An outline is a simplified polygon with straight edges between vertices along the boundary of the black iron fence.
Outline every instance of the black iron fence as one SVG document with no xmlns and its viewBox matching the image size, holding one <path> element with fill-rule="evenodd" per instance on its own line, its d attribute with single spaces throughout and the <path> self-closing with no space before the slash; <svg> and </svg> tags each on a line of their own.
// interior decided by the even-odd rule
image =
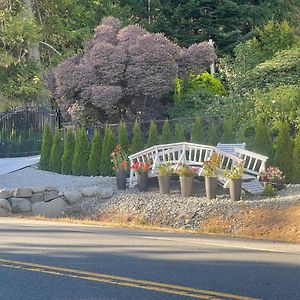
<svg viewBox="0 0 300 300">
<path fill-rule="evenodd" d="M 0 157 L 9 157 L 26 156 L 39 154 L 41 145 L 42 133 L 45 123 L 48 122 L 53 130 L 57 126 L 59 125 L 60 119 L 58 112 L 46 106 L 28 106 L 16 109 L 0 114 Z"/>
</svg>

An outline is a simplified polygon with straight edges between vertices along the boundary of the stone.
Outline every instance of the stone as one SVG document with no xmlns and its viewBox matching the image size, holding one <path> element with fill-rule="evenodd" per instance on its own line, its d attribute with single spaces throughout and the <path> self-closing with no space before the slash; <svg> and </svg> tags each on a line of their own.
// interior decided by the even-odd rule
<svg viewBox="0 0 300 300">
<path fill-rule="evenodd" d="M 6 210 L 7 209 L 0 208 L 0 217 L 5 217 L 10 215 L 11 213 Z"/>
<path fill-rule="evenodd" d="M 35 215 L 40 215 L 42 216 L 51 218 L 52 217 L 58 217 L 62 215 L 65 210 L 68 206 L 67 202 L 63 199 L 61 198 L 57 198 L 49 202 L 39 202 L 32 204 L 32 214 Z"/>
<path fill-rule="evenodd" d="M 104 188 L 97 186 L 93 186 L 91 187 L 83 188 L 81 191 L 82 195 L 88 197 L 93 197 L 97 196 L 101 198 L 107 198 L 111 196 L 114 192 L 114 190 L 113 189 L 109 187 L 110 188 Z"/>
<path fill-rule="evenodd" d="M 101 189 L 97 196 L 98 196 L 104 199 L 107 198 L 111 197 L 114 193 L 114 190 L 113 189 L 109 187 L 110 188 L 107 188 Z"/>
<path fill-rule="evenodd" d="M 44 193 L 42 192 L 38 193 L 33 194 L 31 198 L 30 197 L 30 202 L 33 203 L 40 202 L 44 201 Z"/>
<path fill-rule="evenodd" d="M 30 212 L 31 208 L 31 204 L 29 200 L 26 198 L 11 198 L 10 201 L 11 201 L 12 211 L 14 213 L 26 213 Z"/>
<path fill-rule="evenodd" d="M 80 191 L 76 190 L 71 190 L 73 191 L 68 191 L 63 194 L 63 195 L 65 199 L 68 203 L 69 204 L 71 205 L 79 202 L 83 199 L 83 197 Z"/>
<path fill-rule="evenodd" d="M 0 208 L 1 210 L 5 210 L 9 213 L 11 213 L 12 209 L 12 208 L 8 200 L 6 199 L 0 199 Z"/>
<path fill-rule="evenodd" d="M 17 198 L 28 198 L 32 196 L 32 189 L 26 188 L 18 188 L 13 191 L 13 196 Z"/>
<path fill-rule="evenodd" d="M 33 186 L 32 191 L 34 194 L 37 193 L 42 193 L 46 191 L 46 187 L 34 187 Z"/>
<path fill-rule="evenodd" d="M 12 193 L 10 190 L 5 189 L 1 189 L 0 192 L 0 197 L 1 199 L 6 198 L 6 199 L 11 197 Z"/>
<path fill-rule="evenodd" d="M 46 191 L 48 192 L 44 192 L 44 201 L 47 202 L 48 202 L 54 199 L 59 197 L 59 195 L 58 191 Z"/>
<path fill-rule="evenodd" d="M 46 189 L 46 191 L 50 191 L 48 192 L 53 191 L 59 192 L 57 191 L 59 190 L 55 187 L 51 186 L 47 186 Z"/>
</svg>

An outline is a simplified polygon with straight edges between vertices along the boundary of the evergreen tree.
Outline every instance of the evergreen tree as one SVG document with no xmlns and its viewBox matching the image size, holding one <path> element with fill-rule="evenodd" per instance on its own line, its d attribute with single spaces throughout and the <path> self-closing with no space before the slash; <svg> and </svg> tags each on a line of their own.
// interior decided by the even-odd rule
<svg viewBox="0 0 300 300">
<path fill-rule="evenodd" d="M 233 130 L 232 126 L 232 122 L 230 120 L 224 119 L 223 122 L 223 134 L 221 138 L 221 143 L 233 143 L 234 141 Z"/>
<path fill-rule="evenodd" d="M 63 154 L 61 160 L 62 164 L 62 168 L 61 170 L 62 174 L 72 174 L 72 162 L 74 153 L 75 143 L 75 137 L 73 132 L 72 129 L 68 129 L 67 131 L 67 135 L 64 144 L 64 149 Z"/>
<path fill-rule="evenodd" d="M 217 129 L 216 125 L 215 124 L 214 122 L 213 125 L 212 123 L 209 129 L 208 136 L 208 144 L 214 146 L 216 146 L 218 142 Z"/>
<path fill-rule="evenodd" d="M 295 139 L 295 143 L 293 153 L 293 183 L 298 184 L 300 183 L 300 133 L 298 133 Z"/>
<path fill-rule="evenodd" d="M 102 147 L 101 157 L 100 170 L 101 175 L 106 176 L 111 176 L 113 173 L 113 166 L 111 160 L 111 154 L 114 148 L 116 143 L 113 134 L 112 129 L 108 126 L 105 130 Z"/>
<path fill-rule="evenodd" d="M 100 175 L 100 167 L 101 159 L 102 143 L 101 138 L 98 130 L 95 130 L 94 133 L 91 149 L 88 162 L 88 174 L 91 176 L 95 176 Z"/>
<path fill-rule="evenodd" d="M 140 126 L 140 123 L 136 120 L 134 125 L 133 132 L 132 142 L 131 149 L 131 153 L 135 153 L 141 151 L 143 148 L 142 134 Z"/>
<path fill-rule="evenodd" d="M 199 117 L 196 117 L 194 122 L 192 126 L 191 141 L 193 143 L 203 143 L 204 137 L 203 125 L 202 118 L 198 116 Z"/>
<path fill-rule="evenodd" d="M 170 143 L 172 139 L 172 135 L 170 127 L 169 122 L 168 120 L 165 120 L 162 127 L 162 132 L 160 138 L 160 144 L 166 144 Z"/>
<path fill-rule="evenodd" d="M 63 152 L 63 143 L 61 133 L 59 129 L 57 128 L 54 135 L 52 148 L 51 149 L 51 153 L 50 157 L 49 166 L 50 171 L 58 173 L 62 172 L 61 171 L 61 159 Z"/>
<path fill-rule="evenodd" d="M 177 122 L 175 125 L 174 140 L 173 138 L 174 142 L 184 142 L 185 140 L 184 127 L 182 123 Z"/>
<path fill-rule="evenodd" d="M 128 133 L 127 127 L 125 123 L 121 122 L 119 126 L 119 133 L 118 142 L 121 146 L 123 150 L 127 153 L 128 153 L 129 146 Z"/>
<path fill-rule="evenodd" d="M 267 125 L 266 122 L 261 119 L 256 123 L 254 142 L 254 151 L 267 156 L 269 157 L 269 162 L 272 162 L 274 153 L 272 139 L 271 141 L 271 136 Z"/>
<path fill-rule="evenodd" d="M 147 147 L 151 147 L 158 144 L 158 137 L 157 126 L 155 122 L 153 121 L 151 121 L 148 133 Z"/>
<path fill-rule="evenodd" d="M 72 174 L 77 176 L 82 175 L 86 176 L 87 174 L 88 176 L 88 168 L 89 148 L 89 144 L 86 132 L 84 128 L 80 128 L 77 132 L 76 137 L 76 141 L 72 163 Z"/>
<path fill-rule="evenodd" d="M 279 131 L 278 136 L 276 140 L 276 144 L 274 161 L 276 166 L 282 171 L 285 176 L 287 182 L 291 182 L 292 178 L 293 168 L 293 143 L 289 130 L 290 130 L 289 125 L 287 122 L 281 122 L 279 126 Z"/>
<path fill-rule="evenodd" d="M 42 137 L 42 142 L 40 159 L 39 164 L 39 168 L 42 170 L 49 170 L 49 165 L 53 140 L 52 132 L 50 126 L 48 122 L 46 123 L 45 124 L 44 129 Z"/>
</svg>

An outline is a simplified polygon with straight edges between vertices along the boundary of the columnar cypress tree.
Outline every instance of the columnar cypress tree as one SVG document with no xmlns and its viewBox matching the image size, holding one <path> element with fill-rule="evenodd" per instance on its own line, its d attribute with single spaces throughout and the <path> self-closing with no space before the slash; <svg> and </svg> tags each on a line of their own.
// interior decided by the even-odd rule
<svg viewBox="0 0 300 300">
<path fill-rule="evenodd" d="M 204 142 L 204 136 L 203 125 L 202 118 L 198 116 L 199 117 L 196 117 L 194 122 L 192 126 L 191 141 L 193 143 L 199 143 Z"/>
<path fill-rule="evenodd" d="M 51 152 L 49 164 L 50 171 L 58 173 L 62 172 L 61 171 L 61 159 L 63 152 L 63 143 L 61 133 L 59 129 L 57 128 L 54 135 L 52 149 L 51 147 Z"/>
<path fill-rule="evenodd" d="M 160 144 L 166 144 L 170 143 L 172 139 L 172 135 L 170 127 L 169 122 L 168 120 L 165 120 L 162 127 L 162 132 L 160 138 Z"/>
<path fill-rule="evenodd" d="M 84 128 L 80 128 L 77 132 L 76 137 L 76 141 L 73 159 L 72 162 L 72 171 L 73 175 L 88 175 L 88 168 L 89 148 L 89 144 L 86 132 Z"/>
<path fill-rule="evenodd" d="M 299 184 L 300 182 L 300 133 L 298 133 L 295 139 L 295 142 L 293 152 L 293 183 Z"/>
<path fill-rule="evenodd" d="M 45 123 L 44 129 L 42 137 L 42 142 L 40 159 L 39 164 L 39 168 L 42 170 L 49 170 L 49 163 L 50 159 L 51 151 L 53 140 L 52 131 L 51 131 L 49 123 L 47 123 L 49 122 Z"/>
<path fill-rule="evenodd" d="M 116 143 L 113 134 L 112 129 L 108 126 L 105 130 L 102 147 L 101 157 L 100 170 L 100 174 L 104 176 L 111 176 L 113 173 L 113 166 L 111 160 L 111 154 L 114 148 Z"/>
<path fill-rule="evenodd" d="M 125 123 L 121 122 L 119 126 L 119 133 L 118 142 L 121 146 L 123 150 L 127 153 L 128 153 L 129 146 L 128 133 L 127 127 Z"/>
<path fill-rule="evenodd" d="M 217 129 L 216 125 L 215 124 L 214 122 L 210 127 L 208 133 L 208 144 L 214 146 L 216 146 L 218 142 Z"/>
<path fill-rule="evenodd" d="M 95 176 L 100 175 L 100 167 L 101 159 L 102 143 L 101 138 L 98 130 L 95 130 L 92 142 L 91 149 L 88 162 L 88 174 L 92 176 Z"/>
<path fill-rule="evenodd" d="M 281 122 L 279 126 L 279 132 L 278 136 L 276 140 L 275 154 L 274 161 L 276 166 L 282 171 L 286 178 L 286 182 L 291 182 L 293 175 L 292 177 L 293 169 L 293 143 L 289 130 L 290 130 L 289 125 L 287 122 Z"/>
<path fill-rule="evenodd" d="M 184 128 L 183 124 L 178 122 L 178 123 L 175 124 L 174 140 L 174 142 L 184 142 L 185 140 Z"/>
<path fill-rule="evenodd" d="M 134 125 L 133 132 L 132 142 L 131 149 L 131 153 L 135 153 L 140 151 L 142 150 L 144 145 L 143 146 L 142 134 L 140 126 L 140 123 L 136 120 Z"/>
<path fill-rule="evenodd" d="M 273 153 L 274 155 L 273 144 L 271 138 L 271 136 L 267 126 L 266 122 L 261 119 L 256 123 L 255 133 L 253 150 L 259 153 L 268 156 L 270 163 L 273 159 Z"/>
<path fill-rule="evenodd" d="M 234 141 L 233 130 L 232 126 L 232 122 L 230 120 L 224 119 L 223 122 L 223 134 L 221 138 L 221 143 L 233 143 Z"/>
<path fill-rule="evenodd" d="M 64 149 L 63 154 L 61 159 L 62 165 L 62 166 L 61 170 L 62 174 L 72 174 L 72 162 L 74 153 L 75 143 L 75 137 L 72 129 L 68 129 L 67 131 L 67 135 L 64 144 Z"/>
<path fill-rule="evenodd" d="M 158 137 L 157 126 L 155 122 L 153 121 L 151 121 L 148 133 L 147 147 L 150 147 L 158 144 Z"/>
</svg>

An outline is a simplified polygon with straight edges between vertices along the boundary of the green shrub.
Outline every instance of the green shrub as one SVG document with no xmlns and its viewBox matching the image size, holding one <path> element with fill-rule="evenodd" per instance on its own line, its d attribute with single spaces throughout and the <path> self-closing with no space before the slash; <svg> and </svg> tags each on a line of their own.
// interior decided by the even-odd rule
<svg viewBox="0 0 300 300">
<path fill-rule="evenodd" d="M 216 146 L 218 142 L 217 128 L 214 122 L 209 128 L 208 135 L 208 144 L 214 146 Z"/>
<path fill-rule="evenodd" d="M 148 133 L 147 147 L 151 147 L 158 144 L 158 137 L 157 126 L 155 122 L 153 121 L 151 121 Z"/>
<path fill-rule="evenodd" d="M 133 132 L 132 142 L 131 149 L 131 153 L 135 153 L 140 151 L 143 150 L 143 141 L 142 134 L 140 126 L 140 123 L 136 120 L 134 125 Z"/>
<path fill-rule="evenodd" d="M 286 122 L 281 122 L 279 125 L 279 132 L 278 136 L 276 140 L 275 149 L 275 154 L 274 161 L 276 166 L 282 171 L 285 176 L 286 180 L 286 182 L 291 182 L 292 178 L 293 168 L 293 143 L 292 139 L 290 135 L 290 131 L 289 124 Z"/>
<path fill-rule="evenodd" d="M 121 122 L 119 126 L 119 131 L 118 142 L 121 146 L 123 150 L 127 153 L 129 152 L 129 147 L 128 132 L 127 127 L 125 123 Z"/>
<path fill-rule="evenodd" d="M 275 197 L 277 195 L 277 191 L 273 186 L 271 183 L 266 183 L 266 185 L 264 187 L 263 195 L 269 197 Z"/>
<path fill-rule="evenodd" d="M 93 138 L 91 146 L 91 149 L 88 162 L 88 174 L 91 176 L 96 176 L 100 175 L 100 167 L 101 159 L 102 143 L 101 138 L 98 130 L 95 129 Z"/>
<path fill-rule="evenodd" d="M 72 164 L 72 171 L 73 175 L 84 175 L 84 176 L 88 175 L 88 168 L 89 148 L 89 144 L 86 132 L 84 128 L 80 128 L 77 132 L 76 137 L 76 141 L 73 159 Z"/>
<path fill-rule="evenodd" d="M 52 148 L 51 149 L 51 154 L 49 164 L 50 171 L 58 173 L 62 172 L 61 171 L 61 159 L 63 152 L 63 143 L 61 133 L 59 129 L 57 128 L 54 135 Z"/>
<path fill-rule="evenodd" d="M 233 143 L 234 141 L 233 131 L 232 124 L 231 120 L 225 119 L 223 121 L 223 133 L 221 139 L 221 143 Z"/>
<path fill-rule="evenodd" d="M 108 126 L 105 130 L 102 147 L 101 157 L 100 170 L 101 175 L 106 176 L 111 176 L 113 173 L 113 165 L 111 161 L 111 154 L 114 148 L 116 143 L 113 134 L 112 129 Z"/>
<path fill-rule="evenodd" d="M 72 129 L 68 129 L 67 132 L 66 138 L 64 142 L 64 147 L 63 154 L 61 160 L 62 166 L 61 170 L 62 174 L 72 174 L 72 162 L 74 153 L 75 143 L 75 137 Z"/>
<path fill-rule="evenodd" d="M 52 132 L 50 126 L 48 122 L 46 123 L 45 124 L 44 129 L 42 137 L 42 142 L 40 159 L 39 164 L 39 168 L 42 170 L 49 170 L 49 165 L 53 140 Z"/>
<path fill-rule="evenodd" d="M 265 155 L 269 157 L 269 162 L 272 162 L 273 160 L 274 151 L 270 133 L 267 123 L 262 119 L 260 119 L 256 124 L 254 141 L 253 150 L 261 154 Z"/>
<path fill-rule="evenodd" d="M 191 142 L 194 143 L 203 143 L 204 141 L 204 137 L 203 122 L 201 117 L 197 116 L 192 126 L 191 138 Z"/>
<path fill-rule="evenodd" d="M 293 152 L 293 183 L 299 184 L 300 182 L 300 134 L 299 132 L 295 139 L 295 142 Z"/>
<path fill-rule="evenodd" d="M 176 122 L 175 127 L 175 129 L 173 141 L 176 142 L 184 142 L 185 140 L 185 138 L 184 127 L 182 123 Z"/>
<path fill-rule="evenodd" d="M 169 122 L 168 120 L 165 120 L 162 127 L 162 132 L 160 138 L 160 144 L 166 144 L 170 143 L 172 139 L 172 135 Z"/>
</svg>

